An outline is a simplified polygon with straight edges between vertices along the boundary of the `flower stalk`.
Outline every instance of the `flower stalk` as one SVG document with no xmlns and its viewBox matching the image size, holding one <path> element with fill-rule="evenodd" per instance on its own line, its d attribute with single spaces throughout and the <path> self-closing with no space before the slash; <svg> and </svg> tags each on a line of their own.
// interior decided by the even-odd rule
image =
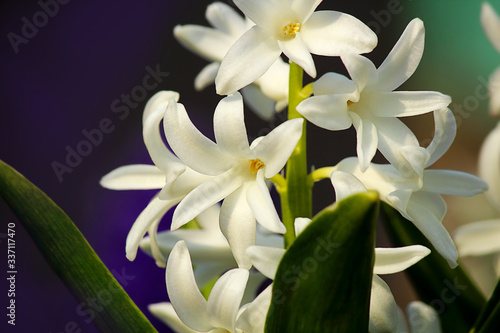
<svg viewBox="0 0 500 333">
<path fill-rule="evenodd" d="M 312 215 L 312 191 L 313 183 L 308 176 L 307 161 L 307 147 L 306 122 L 303 122 L 302 135 L 287 163 L 286 170 L 286 191 L 281 192 L 282 214 L 283 222 L 286 228 L 286 232 L 284 238 L 286 249 L 290 246 L 296 238 L 294 226 L 294 220 L 298 217 L 306 217 L 310 218 Z M 303 118 L 296 110 L 297 105 L 311 95 L 312 91 L 310 86 L 303 87 L 303 68 L 292 62 L 290 65 L 288 119 Z"/>
</svg>

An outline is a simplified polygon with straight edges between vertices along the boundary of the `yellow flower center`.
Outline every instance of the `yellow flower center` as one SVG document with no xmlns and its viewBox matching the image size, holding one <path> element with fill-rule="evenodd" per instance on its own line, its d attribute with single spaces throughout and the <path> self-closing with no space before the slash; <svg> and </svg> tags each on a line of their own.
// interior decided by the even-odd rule
<svg viewBox="0 0 500 333">
<path fill-rule="evenodd" d="M 300 23 L 298 23 L 290 22 L 290 23 L 286 25 L 282 28 L 282 32 L 284 36 L 285 37 L 290 39 L 295 37 L 297 32 L 299 32 L 300 28 Z"/>
<path fill-rule="evenodd" d="M 253 160 L 248 160 L 249 164 L 250 162 L 250 171 L 253 173 L 257 173 L 257 171 L 265 166 L 265 164 L 259 159 L 251 159 Z"/>
</svg>

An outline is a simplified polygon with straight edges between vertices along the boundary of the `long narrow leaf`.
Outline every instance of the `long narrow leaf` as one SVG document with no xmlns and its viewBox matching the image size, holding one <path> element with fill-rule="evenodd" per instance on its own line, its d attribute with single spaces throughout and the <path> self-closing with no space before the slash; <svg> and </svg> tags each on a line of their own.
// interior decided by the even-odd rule
<svg viewBox="0 0 500 333">
<path fill-rule="evenodd" d="M 154 328 L 105 266 L 72 221 L 56 204 L 39 189 L 11 167 L 0 160 L 0 194 L 11 208 L 29 233 L 49 264 L 79 301 L 106 299 L 104 303 L 99 305 L 100 311 L 94 311 L 93 323 L 103 332 L 157 332 Z"/>
<path fill-rule="evenodd" d="M 378 194 L 374 192 L 367 192 L 354 195 L 320 212 L 300 235 L 286 252 L 278 268 L 274 283 L 272 300 L 266 323 L 266 333 L 289 332 L 319 332 L 368 332 L 370 296 L 374 258 L 375 230 L 378 212 Z"/>
<path fill-rule="evenodd" d="M 414 225 L 403 217 L 400 213 L 385 203 L 382 203 L 382 210 L 390 237 L 395 246 L 404 246 L 416 244 L 423 245 L 431 249 L 431 254 L 406 270 L 407 273 L 421 300 L 435 308 L 440 316 L 443 332 L 469 332 L 485 303 L 485 299 L 464 271 L 459 267 L 451 269 L 446 261 Z"/>
<path fill-rule="evenodd" d="M 500 279 L 496 286 L 494 291 L 480 315 L 475 324 L 473 330 L 471 330 L 471 333 L 491 333 L 498 332 L 500 328 Z"/>
</svg>

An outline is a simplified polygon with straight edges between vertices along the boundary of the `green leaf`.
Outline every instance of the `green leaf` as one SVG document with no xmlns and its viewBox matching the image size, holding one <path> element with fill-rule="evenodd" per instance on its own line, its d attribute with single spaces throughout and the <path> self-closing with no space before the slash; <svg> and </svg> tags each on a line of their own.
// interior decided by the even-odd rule
<svg viewBox="0 0 500 333">
<path fill-rule="evenodd" d="M 29 233 L 49 264 L 79 301 L 86 302 L 93 299 L 103 311 L 95 311 L 94 323 L 97 328 L 104 332 L 157 332 L 144 315 L 137 307 L 96 254 L 83 236 L 66 214 L 48 197 L 39 189 L 11 167 L 0 160 L 0 193 Z M 103 304 L 98 301 L 104 299 Z"/>
<path fill-rule="evenodd" d="M 283 332 L 291 333 L 296 332 L 368 332 L 370 297 L 374 259 L 375 231 L 379 205 L 378 194 L 374 192 L 367 192 L 354 195 L 331 206 L 319 213 L 288 249 L 279 265 L 274 283 L 272 301 L 267 317 L 265 333 Z"/>
<path fill-rule="evenodd" d="M 421 232 L 409 221 L 402 217 L 400 213 L 387 204 L 382 203 L 382 211 L 386 221 L 389 235 L 395 246 L 404 246 L 418 244 L 428 247 L 432 253 L 406 270 L 411 281 L 422 301 L 434 307 L 440 316 L 443 332 L 468 332 L 476 320 L 482 307 L 485 303 L 485 299 L 464 271 L 459 266 L 452 270 L 446 261 L 435 249 Z"/>
<path fill-rule="evenodd" d="M 497 332 L 500 327 L 500 279 L 496 286 L 494 291 L 480 315 L 470 333 L 490 333 Z"/>
</svg>

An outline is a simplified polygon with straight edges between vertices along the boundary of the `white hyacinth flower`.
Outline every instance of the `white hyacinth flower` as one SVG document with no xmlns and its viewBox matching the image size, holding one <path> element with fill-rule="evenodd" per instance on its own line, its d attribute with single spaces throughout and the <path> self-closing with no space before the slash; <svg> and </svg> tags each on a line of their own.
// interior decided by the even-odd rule
<svg viewBox="0 0 500 333">
<path fill-rule="evenodd" d="M 249 276 L 249 271 L 242 268 L 231 269 L 222 275 L 214 285 L 207 300 L 201 293 L 196 282 L 188 249 L 184 241 L 179 241 L 174 247 L 168 259 L 166 274 L 166 280 L 167 288 L 172 307 L 167 302 L 149 308 L 154 311 L 168 324 L 178 328 L 180 332 L 204 332 L 263 333 L 263 324 L 269 307 L 271 295 L 271 290 L 269 286 L 250 303 L 242 304 L 244 294 Z M 171 311 L 175 308 L 175 314 Z M 179 322 L 178 318 L 183 322 Z"/>
<path fill-rule="evenodd" d="M 486 183 L 476 176 L 457 171 L 428 169 L 423 171 L 422 186 L 417 178 L 406 178 L 395 168 L 391 164 L 382 165 L 371 163 L 367 169 L 363 172 L 358 159 L 353 157 L 342 160 L 336 167 L 331 176 L 331 180 L 335 190 L 337 201 L 352 194 L 369 190 L 377 190 L 382 200 L 396 209 L 416 226 L 446 260 L 452 268 L 457 266 L 457 251 L 454 243 L 445 227 L 441 224 L 446 212 L 446 204 L 441 194 L 461 196 L 473 196 L 483 192 L 487 189 Z M 454 138 L 456 126 L 453 115 L 449 109 L 435 111 L 436 130 L 434 139 L 426 149 L 431 157 L 427 167 L 442 156 L 446 151 Z"/>
<path fill-rule="evenodd" d="M 214 83 L 222 60 L 229 49 L 240 37 L 252 27 L 254 23 L 238 14 L 233 8 L 221 2 L 214 2 L 207 7 L 206 18 L 213 28 L 196 25 L 179 25 L 174 28 L 174 35 L 180 43 L 191 51 L 201 56 L 211 62 L 197 76 L 195 80 L 195 89 L 200 90 Z M 251 85 L 242 89 L 242 93 L 251 108 L 262 118 L 268 120 L 275 114 L 275 110 L 280 111 L 286 107 L 288 100 L 288 89 L 289 65 L 279 57 L 267 71 Z"/>
<path fill-rule="evenodd" d="M 397 248 L 375 248 L 375 260 L 371 294 L 370 315 L 370 332 L 389 332 L 400 333 L 397 331 L 398 319 L 398 309 L 396 303 L 388 285 L 377 274 L 391 274 L 403 271 L 429 254 L 430 250 L 424 246 L 416 245 Z M 251 258 L 253 266 L 267 277 L 274 280 L 278 266 L 286 250 L 281 247 L 253 246 L 248 248 L 247 252 Z M 308 224 L 311 219 L 296 219 L 296 234 L 299 234 Z"/>
<path fill-rule="evenodd" d="M 347 52 L 358 53 L 370 52 L 377 45 L 377 38 L 373 31 L 360 21 L 352 16 L 334 11 L 323 11 L 313 12 L 322 0 L 278 0 L 274 1 L 260 0 L 233 0 L 237 7 L 250 19 L 256 24 L 235 42 L 223 59 L 215 81 L 218 94 L 225 95 L 231 94 L 253 82 L 263 75 L 282 53 L 305 70 L 312 77 L 316 77 L 316 68 L 311 54 L 330 56 L 337 56 Z"/>
<path fill-rule="evenodd" d="M 176 102 L 179 98 L 179 94 L 172 91 L 162 91 L 155 94 L 146 105 L 143 116 L 143 135 L 144 141 L 154 165 L 131 165 L 119 167 L 103 177 L 100 182 L 101 186 L 109 189 L 118 190 L 153 189 L 167 189 L 173 194 L 169 200 L 160 200 L 158 195 L 154 196 L 152 200 L 135 221 L 126 239 L 126 256 L 131 261 L 135 260 L 140 241 L 147 232 L 151 237 L 151 250 L 158 266 L 165 267 L 165 259 L 158 248 L 156 240 L 156 232 L 158 225 L 165 213 L 179 202 L 192 189 L 210 177 L 196 172 L 187 167 L 175 156 L 169 151 L 162 140 L 159 126 L 169 101 Z"/>
<path fill-rule="evenodd" d="M 483 282 L 480 286 L 485 293 L 490 295 L 500 276 L 500 216 L 499 218 L 475 222 L 462 226 L 456 229 L 454 235 L 454 239 L 457 246 L 460 257 L 471 257 L 476 259 L 477 270 L 480 266 L 484 274 L 480 277 Z M 487 198 L 500 214 L 500 122 L 496 127 L 488 136 L 483 143 L 479 157 L 479 174 L 481 178 L 485 180 L 489 187 L 489 189 L 486 193 Z"/>
<path fill-rule="evenodd" d="M 174 213 L 171 229 L 174 230 L 189 222 L 207 208 L 224 199 L 220 215 L 220 227 L 227 240 L 240 267 L 248 269 L 251 265 L 244 252 L 247 247 L 255 244 L 256 228 L 255 220 L 271 232 L 284 233 L 285 228 L 277 213 L 264 179 L 273 177 L 283 168 L 301 136 L 303 120 L 297 119 L 286 121 L 265 136 L 257 139 L 249 146 L 244 122 L 242 97 L 238 92 L 221 100 L 214 113 L 214 130 L 216 143 L 204 136 L 193 124 L 189 118 L 183 105 L 172 101 L 168 105 L 164 120 L 165 136 L 171 148 L 181 161 L 195 171 L 213 177 L 195 188 L 180 202 Z M 164 190 L 160 198 L 170 199 L 171 195 Z"/>
<path fill-rule="evenodd" d="M 424 45 L 424 27 L 421 20 L 415 19 L 410 22 L 400 38 L 378 70 L 373 63 L 365 57 L 355 54 L 348 54 L 340 56 L 353 80 L 336 73 L 327 73 L 313 84 L 314 96 L 303 101 L 297 109 L 305 118 L 318 126 L 330 130 L 339 130 L 346 129 L 353 125 L 357 132 L 357 153 L 363 172 L 367 168 L 378 148 L 391 164 L 407 175 L 415 173 L 420 176 L 429 156 L 421 146 L 412 131 L 397 118 L 419 115 L 446 107 L 451 101 L 450 97 L 437 92 L 423 91 L 393 91 L 408 79 L 415 71 L 422 56 Z"/>
<path fill-rule="evenodd" d="M 480 18 L 482 26 L 489 40 L 496 50 L 500 53 L 500 18 L 490 4 L 485 1 L 482 5 Z M 490 115 L 494 117 L 500 117 L 500 68 L 497 68 L 490 77 L 489 81 L 490 103 L 489 105 Z"/>
</svg>

